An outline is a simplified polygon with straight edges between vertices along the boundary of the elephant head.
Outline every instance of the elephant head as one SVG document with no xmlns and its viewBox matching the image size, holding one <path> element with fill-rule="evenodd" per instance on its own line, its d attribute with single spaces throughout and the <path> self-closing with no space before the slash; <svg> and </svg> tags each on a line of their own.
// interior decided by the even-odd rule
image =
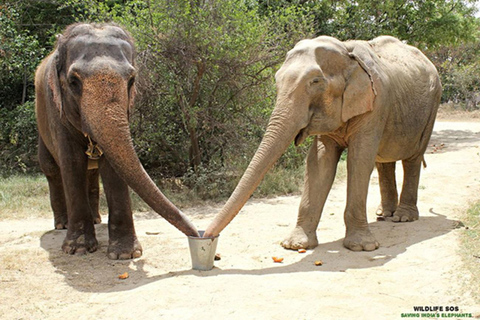
<svg viewBox="0 0 480 320">
<path fill-rule="evenodd" d="M 330 37 L 323 36 L 312 40 L 302 40 L 288 53 L 282 66 L 275 75 L 277 90 L 276 104 L 271 116 L 263 138 L 247 169 L 227 202 L 206 230 L 205 236 L 214 236 L 224 229 L 240 210 L 260 183 L 267 172 L 284 152 L 292 141 L 299 146 L 309 135 L 320 135 L 335 132 L 344 126 L 351 118 L 373 110 L 374 106 L 376 75 L 374 58 L 369 56 L 369 49 L 361 46 L 353 46 Z"/>
<path fill-rule="evenodd" d="M 129 114 L 134 104 L 136 71 L 135 64 L 135 51 L 133 41 L 130 35 L 120 27 L 109 25 L 76 24 L 71 26 L 58 38 L 56 50 L 52 54 L 47 78 L 52 98 L 64 125 L 74 131 L 82 140 L 86 136 L 97 143 L 108 161 L 117 173 L 149 206 L 186 235 L 198 236 L 197 230 L 178 208 L 173 205 L 160 191 L 143 168 L 134 150 L 129 127 Z"/>
</svg>

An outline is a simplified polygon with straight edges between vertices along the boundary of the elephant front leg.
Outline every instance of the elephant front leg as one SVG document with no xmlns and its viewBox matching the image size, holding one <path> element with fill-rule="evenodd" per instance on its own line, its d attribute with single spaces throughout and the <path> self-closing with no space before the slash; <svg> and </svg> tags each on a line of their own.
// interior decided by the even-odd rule
<svg viewBox="0 0 480 320">
<path fill-rule="evenodd" d="M 87 160 L 81 148 L 74 149 L 73 147 L 69 150 L 63 150 L 61 161 L 62 178 L 64 187 L 68 214 L 68 226 L 67 234 L 62 246 L 63 251 L 70 254 L 83 254 L 96 251 L 98 247 L 92 215 L 91 208 L 89 204 L 87 171 Z"/>
<path fill-rule="evenodd" d="M 385 163 L 381 163 L 377 162 L 376 165 L 378 173 L 379 183 L 381 195 L 381 203 L 377 211 L 377 215 L 387 217 L 391 217 L 397 209 L 398 199 L 398 192 L 397 190 L 395 172 L 396 164 L 395 162 Z"/>
<path fill-rule="evenodd" d="M 353 251 L 372 251 L 378 248 L 379 244 L 374 237 L 368 226 L 366 211 L 366 203 L 370 178 L 375 162 L 375 155 L 376 147 L 372 145 L 373 139 L 366 139 L 369 137 L 359 137 L 350 142 L 348 151 L 347 166 L 348 175 L 347 188 L 347 202 L 344 217 L 346 228 L 346 235 L 344 241 L 344 246 Z"/>
<path fill-rule="evenodd" d="M 335 177 L 337 165 L 342 150 L 334 141 L 327 137 L 321 137 L 319 142 L 317 142 L 318 138 L 315 138 L 309 152 L 307 159 L 305 176 L 304 189 L 299 209 L 298 217 L 296 226 L 289 236 L 280 244 L 287 249 L 313 248 L 318 245 L 316 230 L 322 214 L 323 208 Z"/>
<path fill-rule="evenodd" d="M 393 222 L 405 222 L 418 220 L 419 216 L 419 212 L 417 206 L 417 199 L 422 157 L 418 157 L 416 158 L 402 161 L 404 172 L 404 180 L 399 205 L 393 216 Z"/>
<path fill-rule="evenodd" d="M 108 258 L 112 259 L 126 259 L 137 258 L 142 255 L 142 248 L 138 240 L 135 232 L 128 186 L 117 174 L 105 158 L 101 167 L 102 179 L 108 204 L 109 214 L 108 228 L 109 232 Z"/>
</svg>

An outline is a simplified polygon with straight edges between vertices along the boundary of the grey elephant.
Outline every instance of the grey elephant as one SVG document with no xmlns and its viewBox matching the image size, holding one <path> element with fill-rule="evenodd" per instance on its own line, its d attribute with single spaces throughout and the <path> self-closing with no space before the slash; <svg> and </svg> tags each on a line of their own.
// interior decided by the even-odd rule
<svg viewBox="0 0 480 320">
<path fill-rule="evenodd" d="M 263 139 L 249 165 L 228 201 L 206 230 L 205 236 L 216 236 L 236 215 L 259 184 L 268 170 L 282 154 L 293 140 L 298 146 L 310 135 L 316 135 L 306 160 L 305 182 L 296 226 L 293 231 L 281 244 L 287 249 L 314 248 L 318 243 L 316 231 L 326 199 L 333 183 L 339 158 L 343 150 L 348 148 L 347 165 L 347 199 L 344 217 L 346 226 L 345 247 L 355 251 L 373 251 L 380 246 L 369 229 L 366 214 L 366 201 L 370 177 L 375 164 L 378 170 L 381 194 L 380 212 L 385 216 L 393 216 L 392 221 L 404 222 L 418 219 L 417 196 L 421 165 L 432 131 L 442 91 L 438 74 L 433 64 L 417 49 L 389 36 L 382 36 L 369 41 L 350 41 L 342 42 L 332 37 L 322 36 L 315 39 L 302 40 L 287 54 L 285 62 L 276 74 L 277 100 Z M 399 200 L 395 178 L 395 163 L 402 160 L 405 179 Z"/>
<path fill-rule="evenodd" d="M 152 208 L 186 235 L 198 236 L 197 230 L 181 211 L 164 196 L 145 171 L 134 150 L 129 128 L 129 115 L 134 104 L 136 68 L 134 43 L 130 35 L 119 26 L 99 24 L 75 24 L 68 27 L 58 39 L 55 50 L 39 65 L 36 74 L 36 111 L 39 134 L 39 163 L 49 183 L 51 204 L 57 229 L 67 228 L 67 234 L 62 246 L 63 250 L 71 254 L 97 251 L 98 244 L 95 234 L 94 224 L 101 221 L 98 213 L 99 175 L 101 175 L 108 204 L 109 216 L 108 226 L 109 234 L 108 256 L 112 259 L 127 259 L 141 256 L 142 248 L 136 236 L 133 220 L 128 185 Z"/>
</svg>

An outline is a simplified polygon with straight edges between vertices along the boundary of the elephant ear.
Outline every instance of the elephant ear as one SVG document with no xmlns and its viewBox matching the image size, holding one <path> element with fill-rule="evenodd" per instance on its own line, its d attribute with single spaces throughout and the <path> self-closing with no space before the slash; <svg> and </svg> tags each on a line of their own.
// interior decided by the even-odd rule
<svg viewBox="0 0 480 320">
<path fill-rule="evenodd" d="M 50 62 L 48 66 L 47 73 L 47 82 L 49 87 L 51 91 L 52 97 L 53 102 L 58 109 L 62 116 L 63 111 L 63 107 L 62 100 L 61 90 L 59 78 L 59 53 L 56 49 L 50 58 Z"/>
<path fill-rule="evenodd" d="M 342 121 L 345 122 L 354 117 L 373 110 L 374 101 L 377 94 L 378 82 L 378 63 L 377 58 L 372 51 L 368 43 L 361 41 L 346 42 L 346 46 L 350 57 L 356 61 L 348 77 L 345 90 L 343 95 L 342 114 Z"/>
</svg>

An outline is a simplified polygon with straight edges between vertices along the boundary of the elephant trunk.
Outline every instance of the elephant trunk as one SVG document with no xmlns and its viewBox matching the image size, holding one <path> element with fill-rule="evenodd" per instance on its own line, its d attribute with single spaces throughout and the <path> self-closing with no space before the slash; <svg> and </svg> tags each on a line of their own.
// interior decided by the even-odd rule
<svg viewBox="0 0 480 320">
<path fill-rule="evenodd" d="M 300 116 L 283 108 L 275 108 L 274 112 L 271 117 L 264 136 L 257 150 L 237 186 L 227 202 L 208 227 L 205 232 L 204 237 L 212 237 L 218 235 L 231 221 L 238 213 L 261 182 L 268 171 L 286 150 L 302 127 L 297 126 L 303 122 L 295 120 Z"/>
<path fill-rule="evenodd" d="M 129 95 L 126 81 L 120 77 L 116 78 L 105 75 L 95 76 L 84 82 L 81 109 L 83 130 L 90 135 L 99 145 L 104 152 L 105 156 L 116 172 L 150 207 L 187 236 L 199 236 L 195 227 L 181 211 L 165 197 L 148 175 L 139 160 L 134 149 L 129 127 L 128 117 Z"/>
</svg>

